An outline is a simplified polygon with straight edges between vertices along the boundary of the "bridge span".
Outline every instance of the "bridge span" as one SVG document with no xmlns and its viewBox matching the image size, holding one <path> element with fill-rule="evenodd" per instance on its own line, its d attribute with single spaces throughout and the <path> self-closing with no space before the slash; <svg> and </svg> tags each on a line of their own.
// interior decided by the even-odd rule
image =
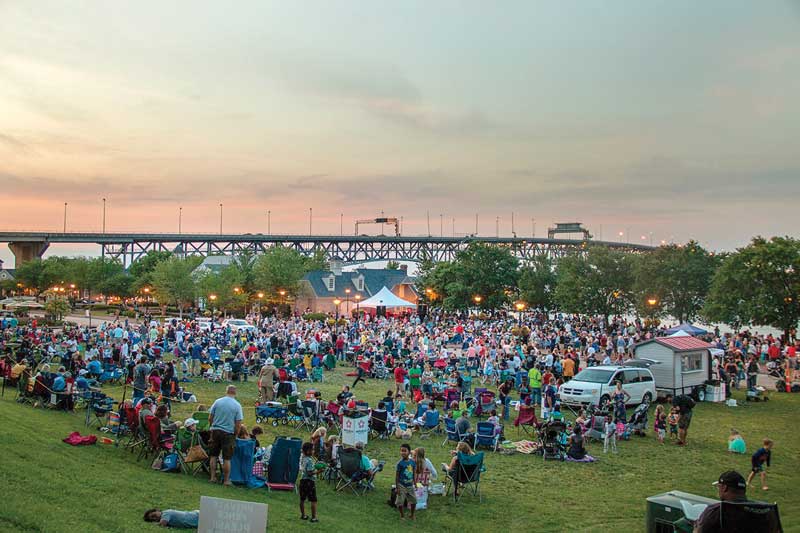
<svg viewBox="0 0 800 533">
<path fill-rule="evenodd" d="M 98 245 L 102 256 L 119 259 L 126 267 L 152 250 L 167 251 L 180 255 L 230 255 L 244 252 L 261 253 L 274 246 L 291 247 L 308 256 L 320 252 L 329 258 L 339 258 L 346 264 L 393 260 L 419 262 L 427 258 L 435 262 L 452 260 L 458 252 L 474 241 L 508 248 L 523 262 L 532 260 L 535 256 L 544 255 L 556 259 L 565 255 L 585 250 L 588 245 L 598 245 L 633 253 L 653 250 L 653 246 L 607 241 L 550 238 L 469 236 L 461 237 L 414 236 L 271 235 L 255 233 L 235 234 L 139 233 L 94 233 L 0 232 L 0 242 L 8 243 L 18 266 L 26 261 L 42 256 L 51 243 L 89 243 Z"/>
</svg>

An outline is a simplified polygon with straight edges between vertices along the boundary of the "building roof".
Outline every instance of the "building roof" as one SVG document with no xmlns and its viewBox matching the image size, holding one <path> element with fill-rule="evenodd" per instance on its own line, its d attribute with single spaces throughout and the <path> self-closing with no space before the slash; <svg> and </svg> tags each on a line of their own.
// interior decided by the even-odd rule
<svg viewBox="0 0 800 533">
<path fill-rule="evenodd" d="M 655 342 L 671 349 L 676 352 L 691 351 L 701 349 L 710 349 L 715 347 L 713 345 L 695 337 L 687 336 L 672 336 L 668 337 L 659 337 L 640 343 L 636 347 Z"/>
<path fill-rule="evenodd" d="M 233 261 L 233 257 L 228 255 L 218 255 L 206 257 L 200 265 L 196 268 L 194 272 L 201 273 L 209 271 L 218 274 L 226 267 L 230 265 Z"/>
<path fill-rule="evenodd" d="M 335 287 L 333 291 L 328 290 L 324 280 L 334 273 L 327 270 L 318 270 L 307 273 L 303 279 L 309 283 L 316 296 L 321 297 L 336 297 L 344 299 L 348 296 L 344 289 L 350 289 L 350 299 L 354 298 L 355 294 L 361 294 L 364 299 L 376 294 L 385 286 L 391 290 L 399 284 L 412 284 L 413 280 L 402 270 L 378 269 L 367 269 L 363 268 L 345 272 L 335 276 Z M 364 291 L 357 291 L 356 279 L 362 275 L 364 279 Z"/>
</svg>

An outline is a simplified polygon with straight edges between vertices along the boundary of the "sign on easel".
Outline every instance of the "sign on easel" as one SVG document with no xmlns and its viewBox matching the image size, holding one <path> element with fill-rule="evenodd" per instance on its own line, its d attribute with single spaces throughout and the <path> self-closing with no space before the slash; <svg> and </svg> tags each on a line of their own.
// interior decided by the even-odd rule
<svg viewBox="0 0 800 533">
<path fill-rule="evenodd" d="M 198 533 L 265 533 L 267 526 L 267 516 L 268 508 L 266 504 L 243 501 L 201 496 Z"/>
</svg>

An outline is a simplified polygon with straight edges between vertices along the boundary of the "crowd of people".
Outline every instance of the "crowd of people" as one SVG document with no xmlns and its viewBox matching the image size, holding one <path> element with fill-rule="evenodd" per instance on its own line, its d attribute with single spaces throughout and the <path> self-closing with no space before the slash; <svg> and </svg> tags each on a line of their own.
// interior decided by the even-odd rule
<svg viewBox="0 0 800 533">
<path fill-rule="evenodd" d="M 520 318 L 501 314 L 487 319 L 474 316 L 434 314 L 383 318 L 365 314 L 343 326 L 336 322 L 305 320 L 299 317 L 247 317 L 258 327 L 239 330 L 213 322 L 209 329 L 192 320 L 104 321 L 96 328 L 72 325 L 59 330 L 0 321 L 0 371 L 13 383 L 27 374 L 34 383 L 40 376 L 48 391 L 63 396 L 62 407 L 71 408 L 69 390 L 92 390 L 109 381 L 126 380 L 133 388 L 131 404 L 141 416 L 157 416 L 164 432 L 174 432 L 183 425 L 191 430 L 198 420 L 170 421 L 170 401 L 192 399 L 185 387 L 191 379 L 202 377 L 217 381 L 256 380 L 261 403 L 298 396 L 298 382 L 315 380 L 315 375 L 344 363 L 353 366 L 354 381 L 336 397 L 334 411 L 316 395 L 319 427 L 303 448 L 300 489 L 302 518 L 307 518 L 304 502 L 309 501 L 312 521 L 316 520 L 316 493 L 312 485 L 319 473 L 318 460 L 335 457 L 338 437 L 325 435 L 326 423 L 342 411 L 360 409 L 354 392 L 369 376 L 392 379 L 394 386 L 371 413 L 384 413 L 389 431 L 427 423 L 416 406 L 436 413 L 438 401 L 462 438 L 454 453 L 471 454 L 475 439 L 462 394 L 451 402 L 444 390 L 467 391 L 474 381 L 497 390 L 498 408 L 485 414 L 499 437 L 509 420 L 513 398 L 541 409 L 542 420 L 559 420 L 558 386 L 572 379 L 581 369 L 597 365 L 618 364 L 632 357 L 635 344 L 664 333 L 663 329 L 646 327 L 641 321 L 531 312 Z M 720 380 L 737 387 L 744 380 L 752 387 L 759 372 L 778 367 L 791 379 L 797 368 L 797 340 L 749 333 L 725 334 L 716 331 L 707 339 L 726 353 L 713 361 L 712 370 Z M 230 484 L 230 461 L 236 437 L 258 438 L 262 428 L 244 429 L 242 407 L 236 399 L 236 387 L 230 384 L 225 395 L 209 408 L 208 450 L 211 482 L 217 482 L 217 457 L 221 457 L 222 483 Z M 438 474 L 421 447 L 414 450 L 404 443 L 396 470 L 394 505 L 414 519 L 414 487 L 437 478 Z M 684 445 L 693 407 L 692 399 L 681 395 L 668 407 L 657 406 L 653 430 L 662 443 L 668 433 Z M 613 408 L 602 427 L 604 450 L 615 452 L 620 420 L 626 422 L 629 394 L 620 385 L 613 394 Z M 584 462 L 587 413 L 581 411 L 564 442 L 569 457 Z M 154 521 L 191 520 L 188 516 L 152 511 L 145 519 Z M 365 472 L 372 477 L 383 467 L 363 455 Z M 758 464 L 769 463 L 768 445 Z M 446 474 L 454 469 L 454 463 L 441 465 Z"/>
</svg>

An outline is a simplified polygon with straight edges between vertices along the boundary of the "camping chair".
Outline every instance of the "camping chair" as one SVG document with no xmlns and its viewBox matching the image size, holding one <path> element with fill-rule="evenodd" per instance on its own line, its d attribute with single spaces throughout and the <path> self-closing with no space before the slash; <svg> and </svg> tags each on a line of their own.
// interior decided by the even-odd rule
<svg viewBox="0 0 800 533">
<path fill-rule="evenodd" d="M 206 431 L 210 429 L 209 417 L 210 415 L 208 411 L 200 411 L 192 413 L 192 417 L 198 421 L 196 427 L 197 431 Z"/>
<path fill-rule="evenodd" d="M 417 407 L 415 412 L 414 417 L 415 420 L 423 418 L 425 414 L 429 409 L 429 405 L 427 404 L 417 404 Z"/>
<path fill-rule="evenodd" d="M 154 459 L 161 457 L 173 451 L 174 445 L 174 437 L 165 435 L 161 431 L 161 421 L 155 416 L 147 415 L 144 420 L 145 430 L 148 437 L 147 444 L 141 448 L 137 461 L 151 453 L 155 455 Z"/>
<path fill-rule="evenodd" d="M 780 520 L 777 503 L 771 503 L 748 501 L 744 502 L 722 501 L 720 509 L 720 529 L 728 533 L 748 533 L 752 532 L 777 533 L 782 533 L 783 529 Z"/>
<path fill-rule="evenodd" d="M 336 487 L 336 491 L 341 491 L 348 487 L 357 495 L 363 495 L 369 487 L 365 481 L 370 476 L 361 468 L 362 456 L 362 452 L 355 448 L 344 448 L 339 450 L 338 457 L 338 461 L 339 479 Z"/>
<path fill-rule="evenodd" d="M 318 409 L 318 405 L 316 401 L 310 400 L 305 400 L 301 402 L 302 409 L 301 412 L 301 417 L 297 425 L 297 429 L 305 428 L 313 432 L 316 428 L 319 422 Z"/>
<path fill-rule="evenodd" d="M 127 439 L 124 445 L 127 448 L 132 450 L 146 441 L 142 437 L 139 430 L 139 419 L 136 410 L 133 406 L 123 406 L 120 410 L 121 418 L 120 422 L 119 435 L 120 438 L 127 435 Z"/>
<path fill-rule="evenodd" d="M 479 446 L 485 446 L 491 448 L 493 452 L 497 450 L 500 435 L 495 433 L 495 425 L 490 422 L 478 422 L 476 427 L 475 440 L 475 449 Z"/>
<path fill-rule="evenodd" d="M 388 420 L 388 412 L 384 410 L 376 410 L 371 412 L 369 423 L 370 431 L 376 438 L 385 439 L 389 437 L 390 431 Z"/>
<path fill-rule="evenodd" d="M 480 394 L 478 400 L 478 409 L 476 414 L 477 414 L 479 418 L 482 414 L 488 416 L 491 411 L 496 408 L 495 397 L 495 393 L 491 391 L 487 391 Z"/>
<path fill-rule="evenodd" d="M 90 400 L 87 405 L 86 416 L 86 426 L 91 427 L 94 423 L 98 423 L 101 427 L 105 425 L 106 418 L 113 409 L 113 399 L 108 397 L 102 393 L 92 391 Z"/>
<path fill-rule="evenodd" d="M 179 454 L 179 460 L 182 469 L 186 474 L 195 475 L 199 472 L 207 469 L 208 461 L 208 457 L 207 452 L 205 459 L 194 456 L 188 456 L 189 452 L 196 446 L 200 446 L 205 452 L 205 446 L 199 431 L 200 430 L 190 431 L 184 427 L 178 429 L 175 441 L 175 447 Z"/>
<path fill-rule="evenodd" d="M 517 428 L 517 433 L 519 436 L 519 430 L 522 429 L 528 437 L 534 437 L 539 424 L 535 412 L 535 407 L 522 404 L 520 404 L 520 408 L 518 416 L 514 421 L 514 424 Z"/>
<path fill-rule="evenodd" d="M 455 419 L 451 418 L 445 418 L 445 429 L 446 437 L 442 444 L 443 447 L 449 442 L 455 442 L 456 444 L 462 441 L 462 436 L 458 432 Z"/>
<path fill-rule="evenodd" d="M 434 433 L 441 433 L 440 415 L 439 411 L 431 411 L 429 410 L 424 412 L 423 424 L 420 428 L 421 432 L 421 438 L 429 438 Z"/>
<path fill-rule="evenodd" d="M 312 369 L 312 374 L 311 376 L 312 382 L 323 382 L 324 380 L 324 372 L 322 367 L 318 366 Z"/>
<path fill-rule="evenodd" d="M 296 490 L 296 482 L 298 475 L 302 443 L 301 439 L 293 437 L 277 437 L 274 442 L 269 461 L 267 476 L 267 486 L 269 490 Z"/>
<path fill-rule="evenodd" d="M 253 468 L 255 449 L 255 441 L 251 439 L 241 439 L 237 438 L 235 442 L 234 454 L 231 459 L 230 481 L 234 484 L 243 485 L 249 488 L 260 488 L 264 486 L 264 480 L 253 475 Z"/>
<path fill-rule="evenodd" d="M 329 426 L 333 426 L 337 432 L 341 433 L 341 406 L 334 401 L 329 401 L 326 407 L 327 412 L 325 416 L 326 421 Z"/>
<path fill-rule="evenodd" d="M 474 496 L 478 496 L 480 502 L 482 499 L 479 486 L 481 473 L 483 469 L 484 452 L 480 452 L 470 455 L 466 455 L 459 451 L 456 458 L 458 458 L 457 465 L 453 472 L 448 472 L 446 480 L 447 489 L 445 494 L 449 495 L 450 489 L 453 488 L 453 494 L 454 502 L 458 502 L 463 494 L 464 490 L 470 490 Z M 458 493 L 460 485 L 462 489 L 460 494 Z"/>
</svg>

